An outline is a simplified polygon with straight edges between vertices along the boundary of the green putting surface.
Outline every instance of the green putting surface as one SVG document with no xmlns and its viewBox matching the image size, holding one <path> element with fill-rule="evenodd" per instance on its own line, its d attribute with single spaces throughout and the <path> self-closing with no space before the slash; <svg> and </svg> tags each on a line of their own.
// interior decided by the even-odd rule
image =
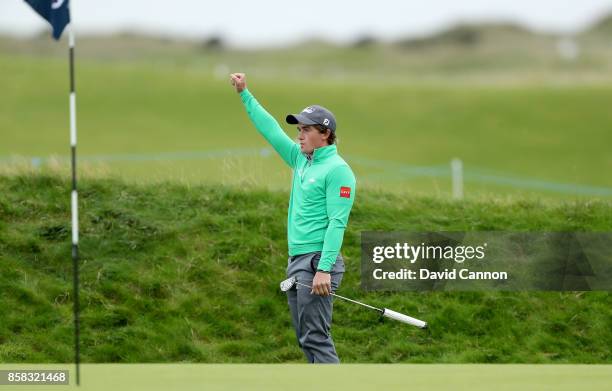
<svg viewBox="0 0 612 391">
<path fill-rule="evenodd" d="M 512 390 L 609 390 L 612 383 L 612 365 L 448 365 L 438 364 L 416 365 L 363 365 L 313 366 L 296 364 L 286 365 L 160 364 L 83 364 L 81 368 L 81 390 L 149 390 L 292 390 L 371 390 L 375 388 L 382 390 L 493 390 L 499 391 Z M 54 390 L 73 389 L 75 385 L 75 366 L 67 364 L 2 364 L 0 370 L 33 369 L 61 369 L 70 371 L 70 386 L 0 386 L 0 390 L 16 389 L 23 390 Z"/>
</svg>

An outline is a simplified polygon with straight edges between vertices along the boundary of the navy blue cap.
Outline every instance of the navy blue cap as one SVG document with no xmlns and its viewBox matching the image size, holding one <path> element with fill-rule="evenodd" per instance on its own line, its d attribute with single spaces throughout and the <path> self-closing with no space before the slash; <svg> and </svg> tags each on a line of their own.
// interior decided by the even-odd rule
<svg viewBox="0 0 612 391">
<path fill-rule="evenodd" d="M 332 112 L 322 106 L 316 105 L 312 105 L 303 109 L 301 113 L 297 114 L 288 114 L 285 121 L 289 124 L 320 125 L 325 126 L 335 133 L 336 129 L 336 121 Z"/>
</svg>

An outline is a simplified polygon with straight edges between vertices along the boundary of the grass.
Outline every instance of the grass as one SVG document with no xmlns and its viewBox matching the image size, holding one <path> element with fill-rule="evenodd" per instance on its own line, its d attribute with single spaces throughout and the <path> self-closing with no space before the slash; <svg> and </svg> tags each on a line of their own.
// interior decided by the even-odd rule
<svg viewBox="0 0 612 391">
<path fill-rule="evenodd" d="M 81 367 L 81 389 L 88 391 L 112 389 L 119 391 L 126 390 L 164 390 L 179 387 L 183 390 L 198 390 L 204 387 L 208 390 L 232 390 L 244 388 L 247 383 L 250 390 L 286 390 L 289 383 L 292 390 L 312 390 L 315 386 L 305 379 L 324 379 L 325 388 L 359 390 L 370 390 L 373 384 L 387 390 L 423 389 L 434 390 L 489 390 L 493 388 L 503 391 L 532 389 L 561 391 L 585 388 L 595 391 L 608 389 L 612 376 L 611 366 L 601 365 L 390 365 L 352 365 L 330 366 L 284 365 L 217 365 L 185 364 L 86 364 Z M 70 386 L 45 386 L 37 385 L 35 389 L 73 390 L 75 379 L 74 367 L 70 366 L 28 364 L 24 365 L 0 365 L 0 369 L 12 370 L 21 369 L 49 369 L 70 371 Z"/>
<path fill-rule="evenodd" d="M 611 115 L 605 104 L 612 96 L 609 50 L 585 41 L 584 55 L 577 63 L 564 63 L 554 55 L 554 39 L 546 37 L 501 46 L 485 34 L 483 44 L 463 49 L 445 44 L 415 49 L 376 45 L 360 49 L 314 44 L 305 48 L 273 51 L 197 51 L 191 46 L 128 39 L 79 39 L 77 67 L 81 228 L 83 356 L 84 362 L 157 363 L 294 363 L 304 361 L 292 334 L 284 296 L 277 290 L 286 264 L 286 191 L 292 173 L 273 155 L 261 150 L 267 146 L 253 128 L 225 77 L 228 71 L 247 71 L 252 91 L 277 119 L 315 102 L 331 107 L 339 119 L 339 149 L 358 175 L 359 191 L 343 250 L 348 266 L 341 293 L 425 319 L 432 327 L 426 332 L 378 321 L 374 314 L 336 303 L 333 335 L 344 363 L 611 363 L 612 303 L 608 292 L 518 293 L 491 292 L 365 293 L 359 289 L 360 232 L 365 230 L 458 231 L 609 231 L 612 212 L 609 195 L 612 188 Z M 70 362 L 72 358 L 72 281 L 69 215 L 68 151 L 67 70 L 64 47 L 45 41 L 0 40 L 0 82 L 3 88 L 0 108 L 0 305 L 11 310 L 0 312 L 0 362 Z M 450 202 L 449 161 L 457 157 L 464 161 L 467 201 Z M 492 369 L 491 378 L 504 378 L 498 388 L 529 375 Z M 572 383 L 561 375 L 583 373 L 579 367 L 552 373 L 560 388 Z M 32 170 L 30 157 L 42 157 L 42 167 Z"/>
<path fill-rule="evenodd" d="M 82 349 L 83 362 L 153 363 L 158 362 L 249 363 L 303 362 L 302 354 L 295 343 L 285 299 L 278 287 L 286 266 L 286 209 L 288 194 L 255 187 L 164 183 L 138 185 L 114 179 L 85 179 L 80 186 Z M 359 288 L 360 232 L 365 230 L 458 231 L 495 230 L 522 231 L 607 231 L 612 220 L 612 205 L 605 201 L 573 201 L 554 205 L 517 198 L 486 198 L 458 203 L 435 197 L 407 197 L 369 190 L 360 192 L 349 223 L 343 250 L 348 269 L 340 293 L 379 306 L 385 306 L 427 320 L 432 327 L 426 332 L 389 322 L 378 323 L 377 316 L 337 301 L 334 316 L 334 336 L 340 356 L 345 363 L 606 363 L 612 362 L 612 301 L 608 292 L 489 292 L 363 293 Z M 70 257 L 69 183 L 56 175 L 0 175 L 0 261 L 3 267 L 0 277 L 0 306 L 8 310 L 0 313 L 0 362 L 72 362 L 72 275 Z"/>
<path fill-rule="evenodd" d="M 610 193 L 612 178 L 602 173 L 612 171 L 612 157 L 607 147 L 612 143 L 611 114 L 604 103 L 612 97 L 610 83 L 555 85 L 542 84 L 484 85 L 446 83 L 398 82 L 362 78 L 298 80 L 294 78 L 270 77 L 262 70 L 253 69 L 249 74 L 250 88 L 277 119 L 316 101 L 333 109 L 339 120 L 339 151 L 353 167 L 362 187 L 382 189 L 386 191 L 449 195 L 450 191 L 449 164 L 452 158 L 462 158 L 466 172 L 466 194 L 471 197 L 489 193 L 569 199 L 580 195 L 580 186 L 597 186 Z M 214 77 L 209 65 L 201 65 L 193 55 L 185 62 L 159 56 L 160 61 L 79 58 L 77 72 L 79 148 L 84 167 L 141 182 L 180 178 L 193 184 L 201 183 L 252 184 L 277 190 L 286 188 L 290 173 L 275 156 L 263 157 L 254 152 L 247 156 L 232 154 L 207 158 L 192 157 L 192 153 L 243 149 L 256 151 L 267 146 L 249 121 L 238 98 L 226 80 Z M 1 82 L 4 88 L 0 114 L 0 157 L 23 156 L 68 156 L 68 122 L 66 88 L 67 65 L 63 58 L 0 54 Z M 488 179 L 476 174 L 484 172 L 499 177 L 533 178 L 540 182 L 574 184 L 560 192 L 552 186 L 536 188 Z M 439 176 L 406 173 L 416 167 L 441 169 L 445 172 Z M 226 63 L 228 70 L 250 70 L 228 54 Z M 100 155 L 108 157 L 101 162 L 91 158 Z M 175 158 L 164 158 L 163 153 L 175 154 Z M 294 131 L 286 125 L 285 130 L 292 136 Z M 282 55 L 277 52 L 269 61 Z"/>
</svg>

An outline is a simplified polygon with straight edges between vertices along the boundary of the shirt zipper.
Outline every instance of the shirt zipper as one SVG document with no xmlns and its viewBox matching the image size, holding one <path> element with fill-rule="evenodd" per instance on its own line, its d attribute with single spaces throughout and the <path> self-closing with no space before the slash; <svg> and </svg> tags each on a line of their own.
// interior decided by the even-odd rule
<svg viewBox="0 0 612 391">
<path fill-rule="evenodd" d="M 301 180 L 301 182 L 303 182 L 306 171 L 306 169 L 310 167 L 312 164 L 313 160 L 313 156 L 312 154 L 310 155 L 305 155 L 307 160 L 307 165 L 302 169 L 302 173 L 300 178 Z"/>
</svg>

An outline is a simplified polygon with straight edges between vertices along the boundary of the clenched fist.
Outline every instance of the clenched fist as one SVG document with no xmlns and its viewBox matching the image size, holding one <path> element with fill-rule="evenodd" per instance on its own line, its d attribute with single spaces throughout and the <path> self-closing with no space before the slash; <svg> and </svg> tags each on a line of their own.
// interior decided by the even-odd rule
<svg viewBox="0 0 612 391">
<path fill-rule="evenodd" d="M 325 273 L 317 271 L 315 275 L 312 283 L 311 294 L 315 294 L 321 296 L 327 296 L 332 293 L 331 284 L 331 276 L 329 273 Z"/>
<path fill-rule="evenodd" d="M 230 74 L 231 83 L 235 88 L 238 93 L 241 93 L 245 88 L 246 90 L 246 77 L 244 73 L 234 73 Z"/>
</svg>

